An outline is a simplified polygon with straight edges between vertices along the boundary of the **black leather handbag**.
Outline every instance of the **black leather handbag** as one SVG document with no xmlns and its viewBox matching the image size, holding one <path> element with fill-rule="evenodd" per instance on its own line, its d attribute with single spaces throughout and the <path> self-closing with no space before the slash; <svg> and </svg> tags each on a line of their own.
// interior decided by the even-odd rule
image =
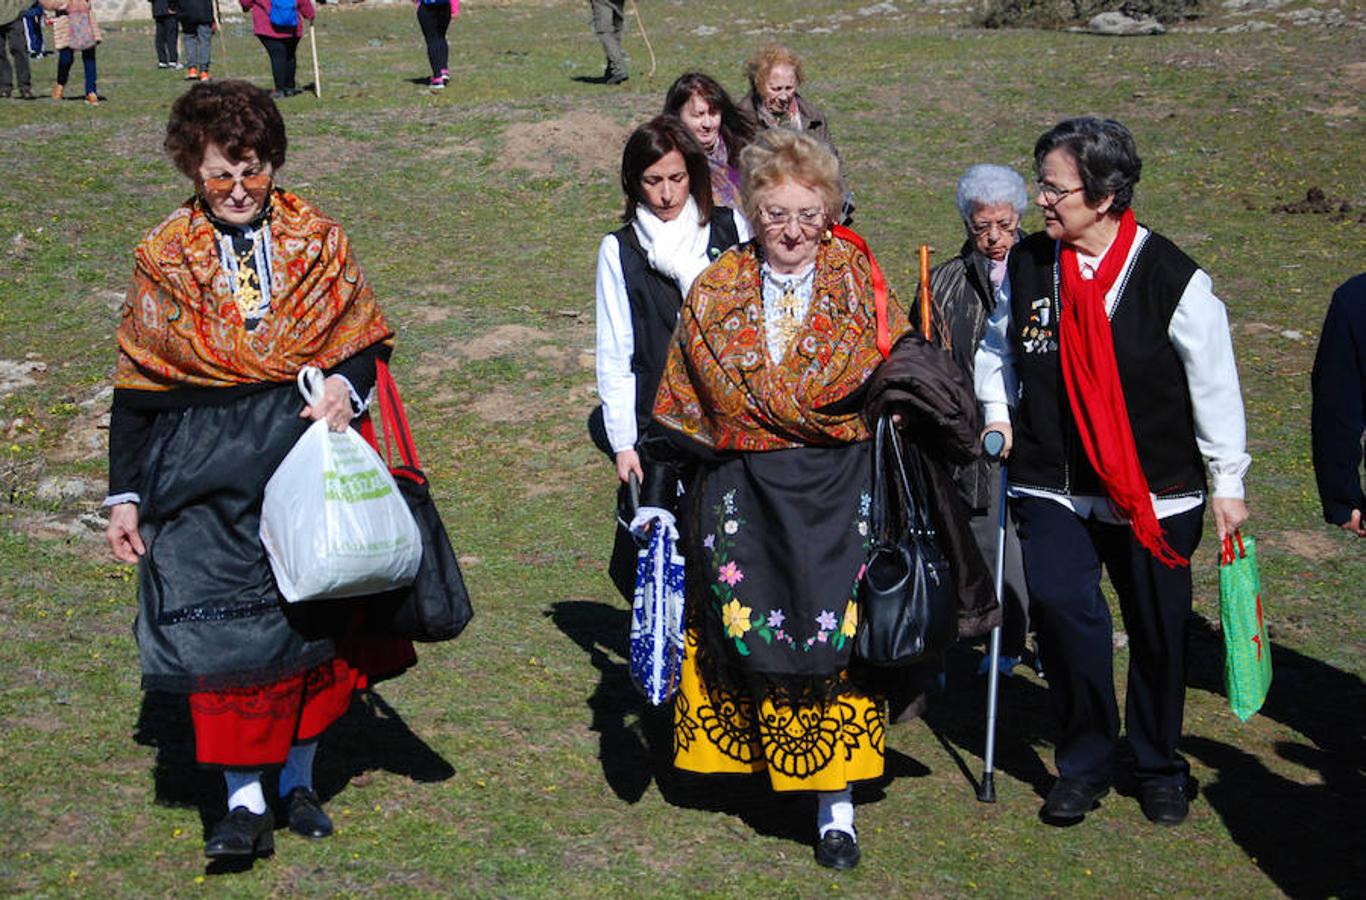
<svg viewBox="0 0 1366 900">
<path fill-rule="evenodd" d="M 873 666 L 905 666 L 946 650 L 957 637 L 957 594 L 949 562 L 937 543 L 935 530 L 929 513 L 922 461 L 914 448 L 904 450 L 900 437 L 886 415 L 876 423 L 873 452 L 870 515 L 874 541 L 858 590 L 860 617 L 852 653 Z"/>
<path fill-rule="evenodd" d="M 411 586 L 369 597 L 366 620 L 374 630 L 420 642 L 438 642 L 452 639 L 461 633 L 474 613 L 455 552 L 431 495 L 427 478 L 421 469 L 403 405 L 386 363 L 381 360 L 378 364 L 376 388 L 385 437 L 385 451 L 391 473 L 417 524 L 422 539 L 423 556 L 414 582 Z M 372 444 L 376 444 L 373 428 L 367 420 L 362 431 Z M 396 466 L 393 456 L 395 449 L 399 458 Z"/>
</svg>

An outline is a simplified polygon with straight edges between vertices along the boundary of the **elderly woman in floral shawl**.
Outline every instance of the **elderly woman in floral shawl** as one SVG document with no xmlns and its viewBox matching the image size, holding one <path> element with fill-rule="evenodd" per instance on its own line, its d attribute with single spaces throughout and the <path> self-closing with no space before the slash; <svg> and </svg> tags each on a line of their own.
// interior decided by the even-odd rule
<svg viewBox="0 0 1366 900">
<path fill-rule="evenodd" d="M 688 645 L 675 712 L 675 764 L 701 774 L 767 772 L 774 790 L 817 792 L 817 861 L 828 867 L 851 868 L 860 860 L 849 785 L 884 773 L 884 716 L 879 702 L 847 672 L 859 612 L 853 593 L 869 547 L 869 430 L 863 419 L 863 388 L 891 345 L 911 329 L 899 303 L 884 295 L 885 311 L 879 316 L 870 257 L 857 235 L 831 224 L 841 199 L 837 161 L 821 141 L 783 128 L 763 132 L 742 154 L 744 211 L 756 227 L 757 239 L 729 250 L 697 278 L 682 310 L 657 398 L 654 416 L 701 460 L 681 517 L 689 546 Z M 964 404 L 973 403 L 966 384 L 957 388 Z"/>
<path fill-rule="evenodd" d="M 285 161 L 286 137 L 280 113 L 264 91 L 243 81 L 198 84 L 174 102 L 165 144 L 179 169 L 195 182 L 196 194 L 147 235 L 136 249 L 134 275 L 117 333 L 118 353 L 110 431 L 109 543 L 118 560 L 139 564 L 139 613 L 136 626 L 145 689 L 188 694 L 199 764 L 225 771 L 229 812 L 211 831 L 204 851 L 211 858 L 257 856 L 273 852 L 274 815 L 261 790 L 261 769 L 280 766 L 280 807 L 291 831 L 312 839 L 330 836 L 333 827 L 311 785 L 314 750 L 321 733 L 348 708 L 352 691 L 414 662 L 411 643 L 356 633 L 357 608 L 345 602 L 284 605 L 257 534 L 265 482 L 312 420 L 325 419 L 333 430 L 345 430 L 375 379 L 377 358 L 387 353 L 393 335 L 339 225 L 300 197 L 275 187 L 274 177 Z M 323 402 L 305 407 L 294 386 L 295 375 L 308 364 L 328 371 Z"/>
</svg>

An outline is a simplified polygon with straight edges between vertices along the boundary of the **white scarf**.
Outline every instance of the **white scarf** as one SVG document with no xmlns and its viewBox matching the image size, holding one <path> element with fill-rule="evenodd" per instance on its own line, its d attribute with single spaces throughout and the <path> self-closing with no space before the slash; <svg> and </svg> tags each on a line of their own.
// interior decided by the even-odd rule
<svg viewBox="0 0 1366 900">
<path fill-rule="evenodd" d="M 686 298 L 694 279 L 712 262 L 708 252 L 710 229 L 701 223 L 695 200 L 690 196 L 676 219 L 665 222 L 660 220 L 645 204 L 638 204 L 632 227 L 652 268 L 676 282 L 682 295 Z"/>
</svg>

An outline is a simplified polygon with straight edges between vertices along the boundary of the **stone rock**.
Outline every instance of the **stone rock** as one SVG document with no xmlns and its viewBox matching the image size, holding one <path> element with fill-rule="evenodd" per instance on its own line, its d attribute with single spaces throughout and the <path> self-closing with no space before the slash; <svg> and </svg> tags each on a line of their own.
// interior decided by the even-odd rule
<svg viewBox="0 0 1366 900">
<path fill-rule="evenodd" d="M 1225 9 L 1237 13 L 1249 13 L 1259 11 L 1277 9 L 1288 4 L 1292 0 L 1224 0 L 1221 5 Z"/>
<path fill-rule="evenodd" d="M 42 373 L 47 371 L 47 365 L 40 361 L 29 359 L 21 361 L 0 359 L 0 396 L 12 393 L 33 383 L 33 375 Z"/>
<path fill-rule="evenodd" d="M 898 11 L 896 7 L 892 2 L 880 2 L 857 10 L 858 15 L 865 17 L 877 15 L 895 15 Z"/>
<path fill-rule="evenodd" d="M 1090 33 L 1117 36 L 1159 35 L 1166 33 L 1166 28 L 1152 16 L 1134 18 L 1117 11 L 1099 13 L 1089 21 L 1085 30 Z"/>
<path fill-rule="evenodd" d="M 713 26 L 703 24 L 699 24 L 692 32 L 695 36 L 705 37 L 714 35 L 718 33 L 719 29 Z"/>
<path fill-rule="evenodd" d="M 96 495 L 100 489 L 92 480 L 77 476 L 45 476 L 39 482 L 35 491 L 36 498 L 46 503 L 60 503 Z"/>
</svg>

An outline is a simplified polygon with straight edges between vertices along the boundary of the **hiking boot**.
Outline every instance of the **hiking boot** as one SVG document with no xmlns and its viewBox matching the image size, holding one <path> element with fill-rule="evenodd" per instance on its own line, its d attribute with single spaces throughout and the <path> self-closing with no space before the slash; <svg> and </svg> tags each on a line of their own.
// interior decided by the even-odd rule
<svg viewBox="0 0 1366 900">
<path fill-rule="evenodd" d="M 199 76 L 198 70 L 195 66 L 191 65 L 188 69 L 184 80 L 191 81 L 198 80 Z"/>
<path fill-rule="evenodd" d="M 198 75 L 198 80 L 202 82 L 208 82 L 211 78 L 209 71 L 207 69 L 202 71 Z"/>
</svg>

